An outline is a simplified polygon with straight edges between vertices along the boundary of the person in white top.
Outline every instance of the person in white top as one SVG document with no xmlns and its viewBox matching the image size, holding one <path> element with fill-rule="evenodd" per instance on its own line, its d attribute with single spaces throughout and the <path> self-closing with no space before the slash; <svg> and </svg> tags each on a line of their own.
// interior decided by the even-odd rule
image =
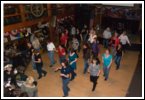
<svg viewBox="0 0 145 100">
<path fill-rule="evenodd" d="M 55 46 L 53 42 L 49 41 L 48 40 L 47 46 L 48 54 L 50 61 L 50 67 L 52 67 L 55 63 L 54 56 Z"/>
<path fill-rule="evenodd" d="M 97 36 L 95 30 L 92 28 L 90 31 L 89 35 L 89 39 L 88 40 L 90 43 L 91 45 L 96 37 L 97 39 Z"/>
<path fill-rule="evenodd" d="M 112 36 L 110 30 L 110 28 L 108 27 L 104 30 L 103 35 L 103 44 L 105 48 L 108 48 L 109 44 L 109 41 Z"/>
<path fill-rule="evenodd" d="M 72 25 L 71 30 L 71 35 L 75 35 L 76 34 L 76 30 L 75 26 Z"/>
<path fill-rule="evenodd" d="M 125 50 L 128 43 L 131 47 L 131 44 L 127 35 L 126 36 L 126 31 L 122 31 L 124 32 L 119 36 L 120 42 L 121 42 L 123 51 L 125 52 Z"/>
<path fill-rule="evenodd" d="M 33 35 L 31 38 L 31 42 L 34 49 L 39 51 L 41 47 L 41 45 L 39 39 L 37 37 Z"/>
</svg>

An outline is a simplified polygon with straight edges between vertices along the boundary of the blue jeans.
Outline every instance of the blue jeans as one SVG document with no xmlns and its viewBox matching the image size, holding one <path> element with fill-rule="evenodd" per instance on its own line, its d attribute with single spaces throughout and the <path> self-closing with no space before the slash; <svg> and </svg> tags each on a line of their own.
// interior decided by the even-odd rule
<svg viewBox="0 0 145 100">
<path fill-rule="evenodd" d="M 105 48 L 108 48 L 109 44 L 109 39 L 103 39 L 103 44 Z"/>
<path fill-rule="evenodd" d="M 113 45 L 112 48 L 112 54 L 114 58 L 116 54 L 116 49 Z"/>
<path fill-rule="evenodd" d="M 70 79 L 69 78 L 65 79 L 62 78 L 62 82 L 63 86 L 62 85 L 64 96 L 68 96 L 69 87 L 68 86 Z"/>
<path fill-rule="evenodd" d="M 33 55 L 32 56 L 32 66 L 35 71 L 36 69 L 36 65 L 34 61 L 35 61 L 35 59 Z"/>
<path fill-rule="evenodd" d="M 109 75 L 110 67 L 108 68 L 105 66 L 103 66 L 103 68 L 105 79 L 108 79 Z"/>
<path fill-rule="evenodd" d="M 87 71 L 88 67 L 88 60 L 84 59 L 84 75 Z"/>
<path fill-rule="evenodd" d="M 52 65 L 55 64 L 54 57 L 54 51 L 48 51 L 48 55 L 50 60 L 50 64 Z"/>
<path fill-rule="evenodd" d="M 115 63 L 117 66 L 118 69 L 120 66 L 121 56 L 115 56 Z"/>
<path fill-rule="evenodd" d="M 60 58 L 59 56 L 59 62 L 61 63 L 66 60 L 66 57 L 65 56 L 61 56 Z"/>
</svg>

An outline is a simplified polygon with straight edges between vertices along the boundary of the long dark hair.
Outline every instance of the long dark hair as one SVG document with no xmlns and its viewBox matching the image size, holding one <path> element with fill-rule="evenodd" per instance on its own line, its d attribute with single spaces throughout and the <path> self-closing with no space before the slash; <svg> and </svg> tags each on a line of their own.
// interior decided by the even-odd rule
<svg viewBox="0 0 145 100">
<path fill-rule="evenodd" d="M 72 47 L 70 50 L 70 53 L 74 53 L 73 52 L 75 53 L 75 51 Z"/>
<path fill-rule="evenodd" d="M 88 48 L 86 49 L 90 49 L 90 47 L 88 43 L 86 42 L 84 42 L 83 45 L 84 45 Z"/>
<path fill-rule="evenodd" d="M 98 57 L 93 57 L 91 61 L 92 64 L 94 59 L 95 61 L 96 59 L 96 65 L 100 64 L 100 61 Z"/>
<path fill-rule="evenodd" d="M 64 63 L 67 68 L 69 65 L 68 61 L 67 60 L 63 60 L 62 63 Z"/>
</svg>

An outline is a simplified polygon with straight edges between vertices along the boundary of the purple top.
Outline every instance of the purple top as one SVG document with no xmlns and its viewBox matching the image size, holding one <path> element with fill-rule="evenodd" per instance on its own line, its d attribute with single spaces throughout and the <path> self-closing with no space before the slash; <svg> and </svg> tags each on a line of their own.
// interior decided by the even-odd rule
<svg viewBox="0 0 145 100">
<path fill-rule="evenodd" d="M 93 43 L 92 46 L 92 51 L 95 53 L 99 52 L 99 50 L 98 43 Z"/>
</svg>

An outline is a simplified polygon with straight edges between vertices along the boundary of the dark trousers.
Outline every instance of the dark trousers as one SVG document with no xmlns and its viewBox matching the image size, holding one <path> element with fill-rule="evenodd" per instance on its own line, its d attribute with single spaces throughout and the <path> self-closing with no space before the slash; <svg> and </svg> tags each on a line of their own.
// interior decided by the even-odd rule
<svg viewBox="0 0 145 100">
<path fill-rule="evenodd" d="M 93 84 L 92 92 L 93 91 L 94 91 L 96 87 L 98 78 L 100 77 L 98 76 L 90 76 L 90 80 Z"/>
<path fill-rule="evenodd" d="M 71 80 L 74 80 L 75 76 L 76 78 L 76 74 L 74 70 L 75 69 L 71 69 Z"/>
<path fill-rule="evenodd" d="M 125 54 L 126 50 L 127 44 L 122 44 L 122 49 Z"/>
<path fill-rule="evenodd" d="M 42 77 L 42 74 L 46 74 L 47 72 L 42 69 L 42 64 L 37 65 L 39 64 L 37 64 L 36 67 L 39 77 Z"/>
<path fill-rule="evenodd" d="M 59 59 L 60 64 L 66 60 L 66 57 L 64 56 L 60 56 Z"/>
<path fill-rule="evenodd" d="M 98 57 L 98 52 L 97 51 L 95 52 L 92 51 L 92 54 L 94 58 Z"/>
<path fill-rule="evenodd" d="M 104 48 L 108 48 L 109 44 L 109 39 L 103 39 L 103 42 Z"/>
<path fill-rule="evenodd" d="M 80 52 L 81 48 L 81 39 L 78 40 L 79 42 L 78 52 Z"/>
</svg>

